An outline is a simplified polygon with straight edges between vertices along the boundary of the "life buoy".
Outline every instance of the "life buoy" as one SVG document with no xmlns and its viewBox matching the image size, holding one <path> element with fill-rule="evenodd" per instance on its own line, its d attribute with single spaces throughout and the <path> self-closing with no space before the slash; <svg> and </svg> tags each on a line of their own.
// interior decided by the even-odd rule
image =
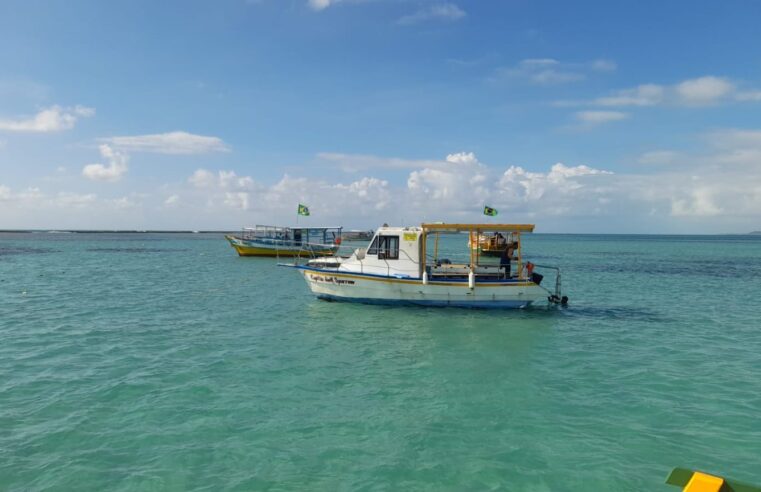
<svg viewBox="0 0 761 492">
<path fill-rule="evenodd" d="M 337 238 L 336 238 L 334 242 L 335 242 L 336 245 L 340 245 L 342 241 L 343 240 L 339 237 Z"/>
</svg>

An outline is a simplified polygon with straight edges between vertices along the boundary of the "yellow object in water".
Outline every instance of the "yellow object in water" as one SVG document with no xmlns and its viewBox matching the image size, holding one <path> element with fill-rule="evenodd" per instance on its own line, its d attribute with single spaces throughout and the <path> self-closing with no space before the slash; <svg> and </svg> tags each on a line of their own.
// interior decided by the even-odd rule
<svg viewBox="0 0 761 492">
<path fill-rule="evenodd" d="M 699 472 L 695 472 L 683 491 L 686 492 L 719 492 L 724 482 L 722 478 Z"/>
</svg>

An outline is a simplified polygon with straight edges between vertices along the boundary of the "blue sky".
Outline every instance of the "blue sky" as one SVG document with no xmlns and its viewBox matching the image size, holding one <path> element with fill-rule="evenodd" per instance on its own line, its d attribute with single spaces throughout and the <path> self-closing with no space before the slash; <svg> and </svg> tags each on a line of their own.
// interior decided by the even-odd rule
<svg viewBox="0 0 761 492">
<path fill-rule="evenodd" d="M 761 229 L 761 51 L 757 34 L 761 5 L 755 2 L 477 2 L 422 0 L 268 0 L 156 2 L 30 2 L 10 0 L 0 6 L 0 228 L 117 228 L 226 229 L 248 224 L 293 222 L 298 201 L 309 204 L 313 212 L 310 223 L 340 223 L 350 227 L 427 220 L 480 220 L 483 203 L 497 207 L 504 221 L 532 221 L 544 232 L 744 232 Z"/>
</svg>

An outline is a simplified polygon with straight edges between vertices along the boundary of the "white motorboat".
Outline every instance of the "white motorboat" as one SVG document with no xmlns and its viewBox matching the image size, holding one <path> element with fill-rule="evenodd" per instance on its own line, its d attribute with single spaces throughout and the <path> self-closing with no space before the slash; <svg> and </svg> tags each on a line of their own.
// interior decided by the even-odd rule
<svg viewBox="0 0 761 492">
<path fill-rule="evenodd" d="M 419 227 L 382 227 L 378 229 L 368 247 L 355 249 L 349 256 L 329 256 L 313 259 L 304 264 L 282 265 L 297 268 L 302 274 L 312 292 L 320 299 L 366 303 L 485 308 L 523 308 L 539 302 L 566 303 L 568 299 L 560 293 L 560 270 L 554 267 L 542 267 L 523 260 L 520 235 L 534 230 L 533 224 L 423 224 Z M 468 232 L 472 244 L 484 234 L 508 233 L 513 240 L 513 247 L 505 249 L 498 263 L 482 257 L 478 248 L 468 248 L 469 261 L 458 263 L 438 257 L 439 235 Z M 534 271 L 535 267 L 555 269 L 556 273 L 555 290 L 551 291 L 542 286 L 543 275 Z"/>
</svg>

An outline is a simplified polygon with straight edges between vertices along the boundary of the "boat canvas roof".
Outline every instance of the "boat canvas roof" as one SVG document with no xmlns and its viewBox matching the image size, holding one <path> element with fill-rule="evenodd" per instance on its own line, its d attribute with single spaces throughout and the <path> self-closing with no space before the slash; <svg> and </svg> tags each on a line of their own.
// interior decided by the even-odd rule
<svg viewBox="0 0 761 492">
<path fill-rule="evenodd" d="M 425 223 L 421 225 L 424 231 L 441 232 L 450 232 L 454 233 L 459 232 L 479 231 L 484 232 L 494 231 L 517 232 L 533 232 L 535 224 L 507 224 L 485 223 L 476 224 L 462 223 Z"/>
<path fill-rule="evenodd" d="M 292 230 L 296 229 L 305 230 L 303 229 L 319 230 L 342 229 L 342 226 L 309 226 L 307 225 L 287 226 L 258 225 L 252 227 L 244 227 L 244 230 L 259 230 L 263 229 L 286 230 Z"/>
</svg>

